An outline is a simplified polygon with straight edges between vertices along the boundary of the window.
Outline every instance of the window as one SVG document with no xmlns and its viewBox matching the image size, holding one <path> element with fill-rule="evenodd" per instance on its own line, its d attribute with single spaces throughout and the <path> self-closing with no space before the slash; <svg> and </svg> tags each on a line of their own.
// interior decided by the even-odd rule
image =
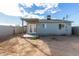
<svg viewBox="0 0 79 59">
<path fill-rule="evenodd" d="M 29 32 L 34 33 L 36 32 L 36 24 L 29 24 Z"/>
<path fill-rule="evenodd" d="M 59 29 L 60 29 L 64 28 L 64 24 L 59 24 Z"/>
<path fill-rule="evenodd" d="M 30 25 L 30 32 L 32 32 L 32 25 Z"/>
<path fill-rule="evenodd" d="M 47 28 L 46 24 L 43 24 L 43 28 L 47 29 L 45 28 Z"/>
</svg>

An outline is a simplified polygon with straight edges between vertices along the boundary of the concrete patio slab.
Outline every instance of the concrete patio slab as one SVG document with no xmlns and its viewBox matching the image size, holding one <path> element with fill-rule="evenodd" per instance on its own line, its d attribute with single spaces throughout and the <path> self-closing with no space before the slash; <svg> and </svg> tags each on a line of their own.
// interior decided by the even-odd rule
<svg viewBox="0 0 79 59">
<path fill-rule="evenodd" d="M 39 36 L 36 35 L 26 34 L 22 36 L 28 38 L 34 38 Z"/>
</svg>

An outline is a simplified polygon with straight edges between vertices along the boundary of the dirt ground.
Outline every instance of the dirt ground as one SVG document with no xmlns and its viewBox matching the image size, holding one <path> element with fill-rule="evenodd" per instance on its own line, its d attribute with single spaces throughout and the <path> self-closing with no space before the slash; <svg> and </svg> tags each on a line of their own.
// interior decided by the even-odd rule
<svg viewBox="0 0 79 59">
<path fill-rule="evenodd" d="M 40 37 L 39 39 L 25 38 L 21 37 L 23 36 L 16 36 L 16 37 L 2 38 L 4 39 L 0 38 L 0 55 L 3 56 L 11 56 L 9 55 L 16 56 L 79 56 L 79 36 L 58 36 L 44 37 Z"/>
</svg>

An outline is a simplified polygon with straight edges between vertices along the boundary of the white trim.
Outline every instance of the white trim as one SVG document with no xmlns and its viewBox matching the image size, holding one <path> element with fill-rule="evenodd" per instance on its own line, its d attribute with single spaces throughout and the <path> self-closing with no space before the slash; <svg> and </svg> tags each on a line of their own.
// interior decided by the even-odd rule
<svg viewBox="0 0 79 59">
<path fill-rule="evenodd" d="M 36 24 L 29 24 L 28 27 L 28 33 L 36 33 Z M 31 31 L 30 32 L 30 30 L 31 30 Z"/>
</svg>

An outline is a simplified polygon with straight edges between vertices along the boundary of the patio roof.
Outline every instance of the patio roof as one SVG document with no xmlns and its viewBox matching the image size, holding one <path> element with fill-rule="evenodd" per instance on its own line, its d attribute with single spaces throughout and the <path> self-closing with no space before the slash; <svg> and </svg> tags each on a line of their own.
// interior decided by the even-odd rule
<svg viewBox="0 0 79 59">
<path fill-rule="evenodd" d="M 35 22 L 33 23 L 38 22 L 39 22 L 39 19 L 37 18 L 20 18 L 23 20 L 27 22 Z"/>
</svg>

